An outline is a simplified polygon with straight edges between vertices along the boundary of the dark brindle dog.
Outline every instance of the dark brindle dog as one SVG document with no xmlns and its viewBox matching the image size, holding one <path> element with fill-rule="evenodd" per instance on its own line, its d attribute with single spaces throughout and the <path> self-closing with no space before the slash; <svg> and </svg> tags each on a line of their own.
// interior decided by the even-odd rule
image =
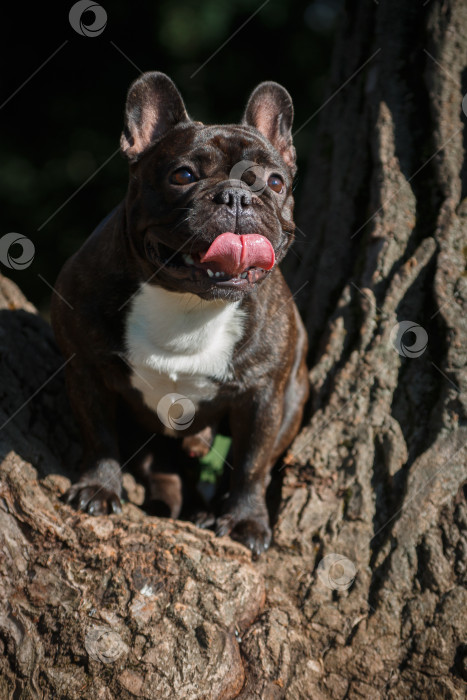
<svg viewBox="0 0 467 700">
<path fill-rule="evenodd" d="M 100 514 L 120 511 L 122 457 L 131 453 L 148 477 L 148 500 L 167 502 L 171 517 L 179 515 L 181 503 L 180 477 L 169 473 L 166 445 L 182 445 L 191 455 L 206 451 L 221 420 L 228 424 L 232 440 L 230 490 L 215 525 L 217 534 L 230 534 L 259 554 L 269 546 L 271 533 L 265 499 L 271 468 L 297 433 L 308 393 L 305 332 L 289 290 L 278 267 L 292 242 L 294 233 L 292 183 L 296 167 L 291 132 L 293 109 L 289 93 L 277 83 L 263 83 L 253 91 L 240 125 L 207 126 L 188 117 L 182 98 L 170 78 L 160 73 L 146 73 L 129 88 L 121 147 L 131 166 L 127 197 L 101 224 L 62 269 L 53 300 L 52 321 L 57 341 L 66 358 L 72 357 L 66 368 L 68 394 L 83 435 L 85 452 L 83 476 L 69 491 L 69 500 L 90 513 Z M 178 447 L 170 459 L 180 460 Z"/>
</svg>

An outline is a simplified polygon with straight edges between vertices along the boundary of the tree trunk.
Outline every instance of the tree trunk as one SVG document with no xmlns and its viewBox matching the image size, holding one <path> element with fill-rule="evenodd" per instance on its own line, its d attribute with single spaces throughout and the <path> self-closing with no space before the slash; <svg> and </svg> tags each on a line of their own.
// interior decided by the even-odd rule
<svg viewBox="0 0 467 700">
<path fill-rule="evenodd" d="M 47 325 L 7 279 L 0 279 L 0 698 L 148 698 L 219 699 L 464 698 L 467 678 L 466 502 L 467 404 L 466 239 L 463 229 L 466 217 L 463 92 L 467 90 L 467 6 L 463 0 L 361 2 L 349 2 L 336 47 L 329 99 L 322 112 L 299 222 L 305 237 L 296 246 L 301 258 L 292 276 L 310 336 L 312 401 L 307 423 L 284 461 L 281 503 L 274 528 L 274 547 L 255 564 L 242 546 L 182 522 L 147 517 L 137 506 L 142 496 L 133 480 L 126 475 L 127 502 L 121 516 L 93 517 L 74 511 L 60 500 L 79 457 L 79 443 L 64 391 L 62 363 Z"/>
</svg>

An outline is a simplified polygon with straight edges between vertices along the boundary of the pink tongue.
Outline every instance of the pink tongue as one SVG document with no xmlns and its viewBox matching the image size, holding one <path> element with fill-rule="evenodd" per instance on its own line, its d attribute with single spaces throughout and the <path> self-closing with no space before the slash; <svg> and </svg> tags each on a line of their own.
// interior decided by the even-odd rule
<svg viewBox="0 0 467 700">
<path fill-rule="evenodd" d="M 217 237 L 206 252 L 200 258 L 201 263 L 217 262 L 224 272 L 233 276 L 240 274 L 252 266 L 268 270 L 273 267 L 275 260 L 274 250 L 268 239 L 258 234 L 237 235 L 233 233 L 227 232 Z"/>
</svg>

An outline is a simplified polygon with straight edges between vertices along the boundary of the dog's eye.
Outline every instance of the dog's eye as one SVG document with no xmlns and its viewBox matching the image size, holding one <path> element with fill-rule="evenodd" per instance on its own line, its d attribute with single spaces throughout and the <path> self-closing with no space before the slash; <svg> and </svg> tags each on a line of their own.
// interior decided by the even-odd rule
<svg viewBox="0 0 467 700">
<path fill-rule="evenodd" d="M 191 183 L 195 181 L 196 179 L 193 173 L 187 168 L 178 168 L 171 176 L 171 183 L 178 185 L 186 185 Z"/>
<path fill-rule="evenodd" d="M 268 179 L 268 186 L 274 191 L 279 194 L 283 192 L 284 187 L 284 183 L 281 177 L 277 175 L 271 175 Z"/>
</svg>

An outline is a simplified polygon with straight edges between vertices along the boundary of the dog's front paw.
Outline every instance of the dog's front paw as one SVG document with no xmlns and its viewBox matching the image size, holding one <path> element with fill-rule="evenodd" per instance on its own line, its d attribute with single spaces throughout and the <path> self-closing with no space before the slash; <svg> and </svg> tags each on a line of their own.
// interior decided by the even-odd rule
<svg viewBox="0 0 467 700">
<path fill-rule="evenodd" d="M 256 559 L 269 548 L 271 542 L 272 534 L 269 524 L 269 519 L 266 511 L 255 512 L 236 508 L 227 512 L 216 519 L 215 531 L 217 536 L 229 535 L 233 539 L 240 542 L 251 550 L 254 558 Z"/>
<path fill-rule="evenodd" d="M 99 482 L 80 481 L 72 486 L 66 494 L 66 502 L 73 505 L 77 508 L 92 515 L 106 515 L 110 513 L 120 513 L 122 509 L 119 495 L 114 491 L 105 487 Z"/>
</svg>

